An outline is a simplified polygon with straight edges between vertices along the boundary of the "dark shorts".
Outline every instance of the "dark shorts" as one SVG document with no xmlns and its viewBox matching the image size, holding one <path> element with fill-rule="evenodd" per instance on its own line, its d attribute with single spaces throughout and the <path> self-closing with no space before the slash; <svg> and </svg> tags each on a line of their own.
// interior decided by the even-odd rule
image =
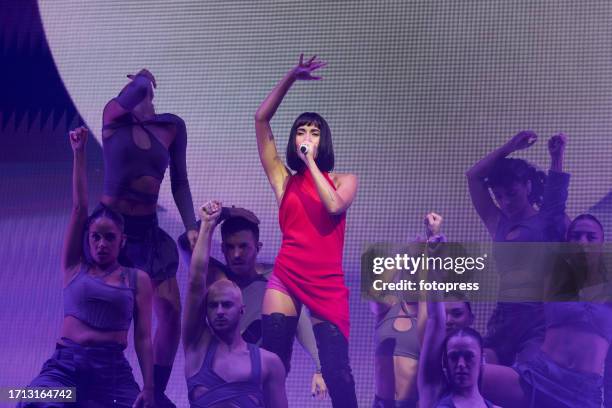
<svg viewBox="0 0 612 408">
<path fill-rule="evenodd" d="M 517 364 L 514 368 L 520 376 L 520 381 L 525 394 L 531 402 L 527 408 L 600 408 L 602 403 L 602 388 L 603 380 L 600 375 L 588 373 L 582 373 L 565 368 L 552 361 L 544 354 L 540 352 L 531 361 Z"/>
<path fill-rule="evenodd" d="M 100 407 L 131 407 L 140 392 L 139 386 L 134 379 L 131 368 L 123 353 L 123 347 L 117 344 L 89 347 L 85 347 L 64 338 L 65 345 L 58 344 L 56 350 L 51 358 L 45 362 L 39 375 L 30 383 L 29 387 L 75 387 L 77 403 L 23 403 L 17 406 L 24 408 L 28 407 L 73 407 L 77 406 Z"/>
<path fill-rule="evenodd" d="M 544 338 L 545 330 L 545 318 L 543 304 L 534 302 L 514 303 L 499 302 L 487 324 L 487 331 L 484 341 L 484 347 L 494 350 L 499 360 L 499 364 L 510 366 L 516 362 L 520 363 L 531 359 L 538 353 Z"/>
</svg>

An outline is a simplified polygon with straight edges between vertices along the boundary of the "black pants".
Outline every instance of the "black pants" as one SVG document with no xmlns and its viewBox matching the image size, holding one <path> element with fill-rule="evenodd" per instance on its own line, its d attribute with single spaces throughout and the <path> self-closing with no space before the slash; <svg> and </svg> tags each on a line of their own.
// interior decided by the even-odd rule
<svg viewBox="0 0 612 408">
<path fill-rule="evenodd" d="M 89 347 L 83 346 L 65 339 L 66 346 L 58 344 L 56 350 L 51 358 L 45 362 L 39 375 L 30 383 L 29 387 L 75 387 L 77 403 L 22 403 L 18 407 L 43 407 L 47 408 L 56 407 L 86 407 L 90 406 L 111 407 L 131 407 L 140 392 L 139 386 L 134 379 L 131 368 L 123 353 L 123 347 L 117 344 Z"/>
<path fill-rule="evenodd" d="M 336 325 L 328 322 L 321 322 L 312 327 L 315 334 L 323 378 L 328 388 L 333 407 L 337 408 L 342 407 L 350 408 L 357 407 L 355 385 L 349 361 L 348 348 L 348 342 Z M 291 353 L 297 325 L 298 318 L 294 316 L 289 316 L 279 313 L 273 313 L 269 315 L 262 315 L 262 326 L 263 332 L 262 347 L 278 355 L 283 362 L 288 373 L 290 366 Z"/>
</svg>

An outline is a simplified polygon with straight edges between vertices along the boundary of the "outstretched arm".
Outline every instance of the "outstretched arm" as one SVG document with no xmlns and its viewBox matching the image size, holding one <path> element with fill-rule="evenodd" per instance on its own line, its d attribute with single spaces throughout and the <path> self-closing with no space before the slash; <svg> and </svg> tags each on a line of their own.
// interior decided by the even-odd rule
<svg viewBox="0 0 612 408">
<path fill-rule="evenodd" d="M 426 239 L 424 243 L 425 247 L 424 250 L 427 256 L 440 256 L 443 243 L 446 239 L 441 233 L 441 228 L 443 220 L 442 216 L 434 212 L 430 212 L 425 216 L 423 220 L 425 228 L 425 235 Z M 427 291 L 422 291 L 419 295 L 417 318 L 417 331 L 419 340 L 421 345 L 425 342 L 425 332 L 428 320 L 428 314 Z M 444 280 L 439 275 L 440 271 L 434 270 L 426 270 L 422 268 L 418 271 L 419 276 L 419 280 Z M 439 295 L 435 298 L 430 300 L 440 301 Z M 444 322 L 446 316 L 444 312 Z"/>
<path fill-rule="evenodd" d="M 290 173 L 283 163 L 278 154 L 270 124 L 271 120 L 286 94 L 296 80 L 316 80 L 321 78 L 312 75 L 313 71 L 324 66 L 326 64 L 313 57 L 307 62 L 303 62 L 303 55 L 301 55 L 298 65 L 290 70 L 269 94 L 259 107 L 255 115 L 255 126 L 258 149 L 260 160 L 279 204 L 280 204 L 284 191 L 285 186 Z"/>
<path fill-rule="evenodd" d="M 174 200 L 181 216 L 187 234 L 187 238 L 191 248 L 193 250 L 197 239 L 198 233 L 194 211 L 192 197 L 187 172 L 186 156 L 187 144 L 187 136 L 185 122 L 176 116 L 176 135 L 172 144 L 169 149 L 170 155 L 170 168 L 171 188 Z"/>
<path fill-rule="evenodd" d="M 537 141 L 537 135 L 531 131 L 521 131 L 502 146 L 487 155 L 471 167 L 466 173 L 470 195 L 474 207 L 485 225 L 491 236 L 494 236 L 501 213 L 499 209 L 494 202 L 491 196 L 484 180 L 498 160 L 503 158 L 515 151 L 527 148 Z"/>
<path fill-rule="evenodd" d="M 565 148 L 567 141 L 567 137 L 564 133 L 560 133 L 548 139 L 548 148 L 551 159 L 550 167 L 549 171 L 559 172 L 563 172 L 564 154 Z"/>
<path fill-rule="evenodd" d="M 427 313 L 428 317 L 425 328 L 424 340 L 422 344 L 421 352 L 419 361 L 418 378 L 418 385 L 420 402 L 420 406 L 425 407 L 432 407 L 439 398 L 439 394 L 444 383 L 444 376 L 442 368 L 443 345 L 445 336 L 445 314 L 443 302 L 434 301 L 427 304 Z"/>
<path fill-rule="evenodd" d="M 564 172 L 563 168 L 564 154 L 567 138 L 564 134 L 559 134 L 550 138 L 548 142 L 548 148 L 551 159 L 550 167 L 546 183 L 544 187 L 543 200 L 540 209 L 547 219 L 549 224 L 554 228 L 556 236 L 550 239 L 564 240 L 567 227 L 569 226 L 570 220 L 565 212 L 570 178 L 570 174 Z"/>
<path fill-rule="evenodd" d="M 186 349 L 197 345 L 203 333 L 207 330 L 207 326 L 201 314 L 202 314 L 207 287 L 208 271 L 208 266 L 210 255 L 210 247 L 212 236 L 221 212 L 221 203 L 217 201 L 210 201 L 202 206 L 199 211 L 202 221 L 198 238 L 193 251 L 188 280 L 188 288 L 186 293 L 185 306 L 185 310 L 183 316 L 183 344 Z"/>
<path fill-rule="evenodd" d="M 64 284 L 68 283 L 80 264 L 82 259 L 83 234 L 88 214 L 88 201 L 86 167 L 86 157 L 85 148 L 88 135 L 88 131 L 85 127 L 81 127 L 69 132 L 70 143 L 73 151 L 72 197 L 72 207 L 70 220 L 64 241 L 62 257 L 62 269 L 64 276 Z"/>
<path fill-rule="evenodd" d="M 419 335 L 422 347 L 419 362 L 418 383 L 420 402 L 420 406 L 431 407 L 439 398 L 444 382 L 444 374 L 442 368 L 443 345 L 446 334 L 446 315 L 443 302 L 440 295 L 436 293 L 421 293 L 419 304 Z M 443 220 L 441 216 L 432 212 L 425 216 L 424 221 L 427 240 L 426 242 L 428 255 L 436 253 L 439 249 L 439 241 L 436 241 L 436 237 L 440 237 L 441 225 Z M 419 279 L 438 279 L 437 271 L 429 271 L 430 276 L 421 276 L 427 274 L 421 270 Z"/>
</svg>

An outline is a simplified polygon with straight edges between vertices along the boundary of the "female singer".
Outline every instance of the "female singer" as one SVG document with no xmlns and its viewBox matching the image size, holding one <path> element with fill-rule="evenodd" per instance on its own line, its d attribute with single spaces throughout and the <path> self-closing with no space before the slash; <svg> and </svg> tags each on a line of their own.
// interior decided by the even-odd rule
<svg viewBox="0 0 612 408">
<path fill-rule="evenodd" d="M 319 80 L 312 73 L 326 64 L 314 57 L 305 62 L 302 55 L 297 65 L 288 72 L 262 103 L 255 116 L 256 135 L 260 159 L 279 206 L 279 219 L 282 235 L 282 244 L 264 297 L 262 312 L 263 347 L 278 354 L 288 370 L 299 312 L 303 303 L 311 312 L 313 326 L 320 358 L 323 377 L 328 387 L 333 406 L 357 407 L 354 381 L 349 363 L 348 346 L 349 324 L 348 290 L 344 283 L 342 264 L 346 212 L 352 203 L 357 192 L 357 177 L 351 174 L 330 173 L 334 166 L 334 154 L 330 130 L 326 121 L 317 113 L 303 113 L 295 121 L 291 128 L 286 154 L 288 169 L 279 157 L 270 125 L 270 121 L 288 91 L 296 80 Z"/>
</svg>

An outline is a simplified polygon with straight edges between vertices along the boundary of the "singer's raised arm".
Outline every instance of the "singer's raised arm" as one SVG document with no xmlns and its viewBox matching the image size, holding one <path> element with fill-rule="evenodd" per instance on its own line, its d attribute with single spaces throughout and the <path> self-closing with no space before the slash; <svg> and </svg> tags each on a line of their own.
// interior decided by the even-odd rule
<svg viewBox="0 0 612 408">
<path fill-rule="evenodd" d="M 255 126 L 259 155 L 261 163 L 279 204 L 280 205 L 286 183 L 290 173 L 279 156 L 270 124 L 270 121 L 288 90 L 295 80 L 290 71 L 275 87 L 261 104 L 255 115 Z"/>
<path fill-rule="evenodd" d="M 303 62 L 303 55 L 301 55 L 298 64 L 285 75 L 268 95 L 259 107 L 255 115 L 255 128 L 259 154 L 262 165 L 277 199 L 279 206 L 282 199 L 287 181 L 291 173 L 279 156 L 270 124 L 271 120 L 286 94 L 296 80 L 316 80 L 321 78 L 312 75 L 313 71 L 324 66 L 324 63 L 316 61 L 314 56 L 307 62 Z"/>
</svg>

